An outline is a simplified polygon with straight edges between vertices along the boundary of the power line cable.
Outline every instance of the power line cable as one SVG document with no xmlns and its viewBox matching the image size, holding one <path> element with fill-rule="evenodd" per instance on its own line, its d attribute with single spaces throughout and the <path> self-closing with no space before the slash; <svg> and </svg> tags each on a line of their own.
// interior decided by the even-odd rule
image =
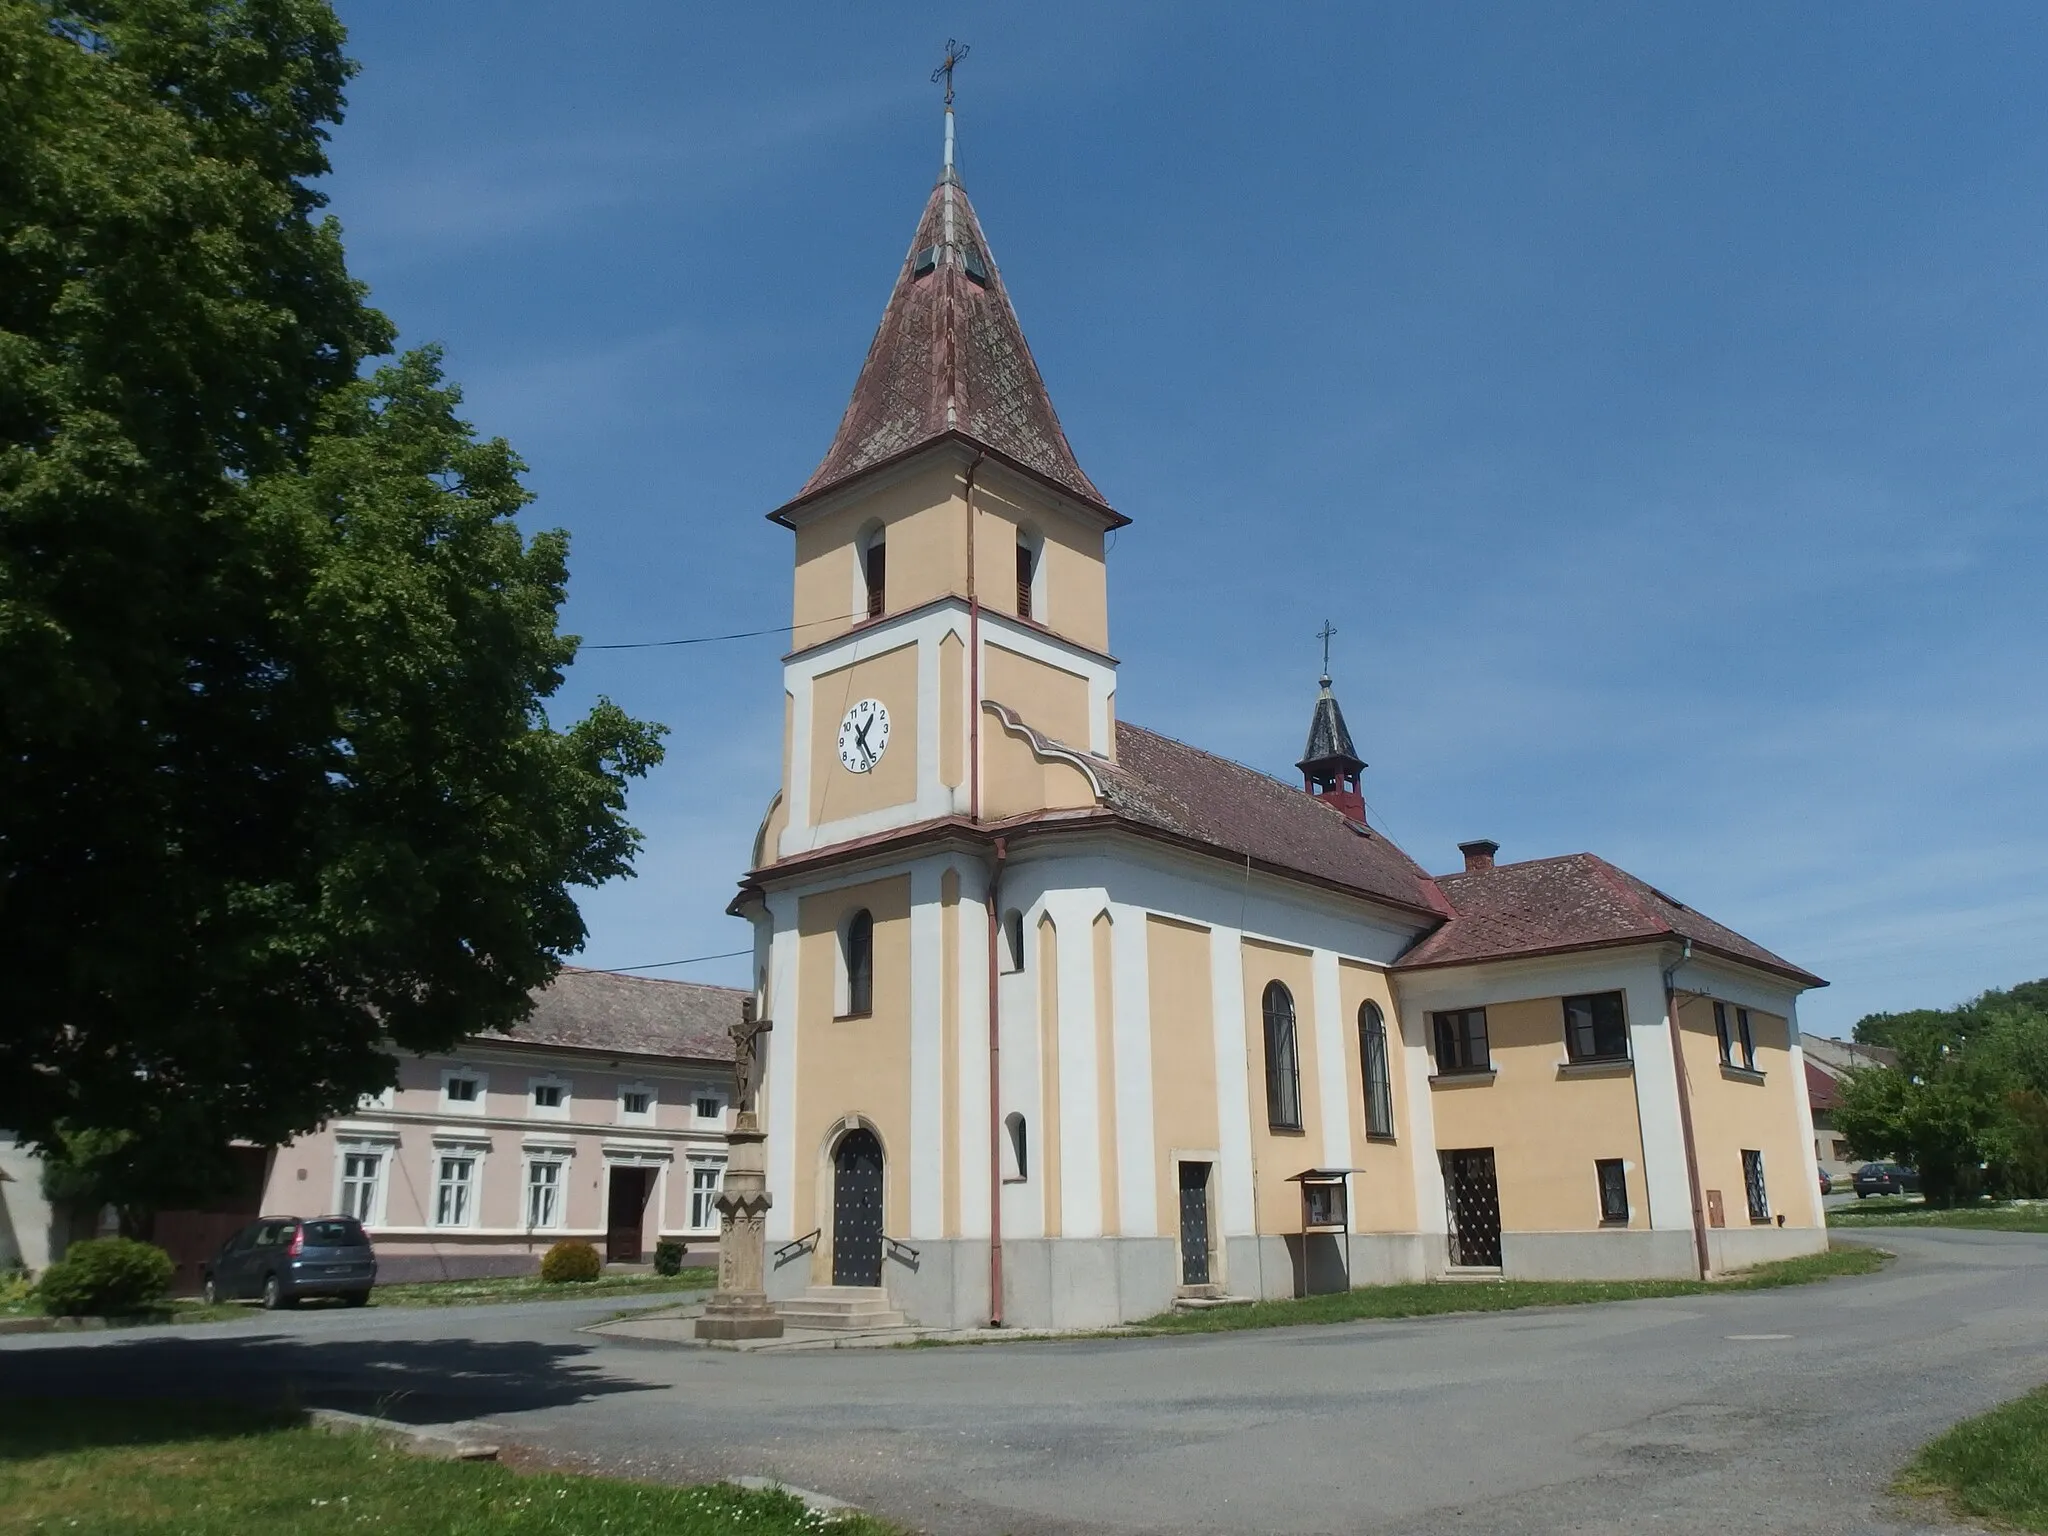
<svg viewBox="0 0 2048 1536">
<path fill-rule="evenodd" d="M 620 974 L 690 965 L 715 960 L 753 954 L 753 948 L 739 950 L 625 967 L 579 967 L 579 969 L 600 971 L 605 973 Z"/>
<path fill-rule="evenodd" d="M 676 647 L 760 637 L 830 624 L 849 623 L 859 616 L 849 615 L 748 631 L 643 642 L 601 643 L 579 643 L 578 651 L 612 651 Z"/>
</svg>

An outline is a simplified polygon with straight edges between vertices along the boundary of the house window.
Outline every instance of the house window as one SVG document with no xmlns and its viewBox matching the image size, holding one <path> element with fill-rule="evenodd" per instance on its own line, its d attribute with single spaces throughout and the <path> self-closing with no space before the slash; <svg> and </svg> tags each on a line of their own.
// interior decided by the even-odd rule
<svg viewBox="0 0 2048 1536">
<path fill-rule="evenodd" d="M 1367 1001 L 1360 1008 L 1358 1018 L 1361 1063 L 1364 1085 L 1367 1132 L 1372 1137 L 1390 1138 L 1395 1134 L 1386 1029 L 1382 1012 L 1374 1002 Z"/>
<path fill-rule="evenodd" d="M 366 1225 L 375 1223 L 379 1218 L 381 1203 L 380 1198 L 384 1159 L 380 1152 L 344 1152 L 341 1189 L 341 1213 L 355 1218 Z"/>
<path fill-rule="evenodd" d="M 1741 1153 L 1749 1219 L 1754 1223 L 1767 1223 L 1771 1219 L 1761 1151 L 1744 1149 Z"/>
<path fill-rule="evenodd" d="M 439 1157 L 434 1224 L 445 1227 L 465 1227 L 471 1224 L 474 1207 L 476 1160 L 473 1155 L 451 1154 Z"/>
<path fill-rule="evenodd" d="M 445 1101 L 451 1105 L 477 1106 L 482 1100 L 482 1081 L 478 1076 L 462 1073 L 449 1073 L 444 1075 L 443 1091 Z"/>
<path fill-rule="evenodd" d="M 1732 1035 L 1726 1006 L 1723 1002 L 1714 1001 L 1713 1008 L 1720 1060 L 1723 1065 L 1734 1065 L 1734 1060 Z"/>
<path fill-rule="evenodd" d="M 1008 972 L 1020 972 L 1024 969 L 1025 957 L 1023 915 L 1021 911 L 1013 909 L 1005 914 L 1002 924 L 1004 943 L 1002 959 L 1002 969 Z"/>
<path fill-rule="evenodd" d="M 697 1118 L 703 1120 L 717 1120 L 723 1113 L 723 1101 L 715 1095 L 701 1095 L 696 1098 L 694 1107 Z"/>
<path fill-rule="evenodd" d="M 691 1198 L 689 1218 L 691 1228 L 698 1230 L 715 1229 L 719 1224 L 719 1214 L 716 1207 L 716 1201 L 722 1187 L 724 1164 L 710 1161 L 692 1161 L 691 1166 Z"/>
<path fill-rule="evenodd" d="M 1597 1160 L 1595 1165 L 1600 1207 L 1600 1219 L 1603 1224 L 1627 1225 L 1630 1214 L 1624 1161 L 1620 1159 Z"/>
<path fill-rule="evenodd" d="M 544 1230 L 556 1228 L 561 1224 L 563 1211 L 563 1165 L 559 1160 L 534 1160 L 528 1165 L 526 1211 L 526 1224 L 529 1230 Z"/>
<path fill-rule="evenodd" d="M 645 1120 L 651 1118 L 654 1100 L 653 1091 L 643 1086 L 624 1086 L 619 1091 L 619 1110 L 622 1119 Z"/>
<path fill-rule="evenodd" d="M 844 962 L 847 985 L 844 1017 L 866 1016 L 872 1012 L 873 986 L 873 924 L 871 914 L 863 909 L 854 913 L 847 923 L 843 942 Z"/>
<path fill-rule="evenodd" d="M 1563 1000 L 1566 1045 L 1569 1059 L 1575 1061 L 1622 1060 L 1628 1057 L 1628 1037 L 1623 992 L 1614 992 L 1568 997 Z"/>
<path fill-rule="evenodd" d="M 1022 1182 L 1028 1180 L 1028 1133 L 1026 1117 L 1021 1113 L 1013 1111 L 1005 1117 L 1008 1151 L 1008 1164 L 1004 1176 L 1007 1181 Z"/>
<path fill-rule="evenodd" d="M 1481 1008 L 1433 1013 L 1432 1019 L 1438 1075 L 1491 1070 L 1485 1009 Z"/>
<path fill-rule="evenodd" d="M 1302 1127 L 1294 1005 L 1288 989 L 1277 980 L 1266 987 L 1263 999 L 1265 1058 L 1269 1127 L 1276 1130 L 1299 1131 Z"/>
<path fill-rule="evenodd" d="M 536 1084 L 533 1090 L 533 1101 L 536 1108 L 561 1108 L 563 1103 L 563 1091 L 559 1085 L 549 1084 Z"/>
<path fill-rule="evenodd" d="M 876 618 L 884 615 L 886 604 L 886 548 L 883 534 L 878 530 L 864 551 L 863 560 L 867 617 Z"/>
<path fill-rule="evenodd" d="M 1747 1070 L 1755 1070 L 1755 1050 L 1749 1010 L 1745 1008 L 1736 1008 L 1737 1041 L 1741 1057 L 1741 1066 Z"/>
<path fill-rule="evenodd" d="M 1027 619 L 1033 618 L 1032 587 L 1035 570 L 1035 562 L 1032 549 L 1020 539 L 1016 551 L 1016 595 L 1018 616 Z"/>
</svg>

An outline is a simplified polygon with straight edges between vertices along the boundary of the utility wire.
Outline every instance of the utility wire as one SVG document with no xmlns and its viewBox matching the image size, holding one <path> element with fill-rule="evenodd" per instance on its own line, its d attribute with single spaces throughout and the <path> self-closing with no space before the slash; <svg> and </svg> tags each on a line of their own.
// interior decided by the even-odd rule
<svg viewBox="0 0 2048 1536">
<path fill-rule="evenodd" d="M 802 624 L 784 625 L 750 631 L 645 642 L 579 644 L 579 651 L 612 651 L 676 647 L 760 637 L 830 624 L 848 623 L 863 615 L 849 615 L 806 622 Z"/>
<path fill-rule="evenodd" d="M 750 948 L 721 953 L 625 967 L 600 968 L 596 967 L 579 967 L 579 969 L 595 970 L 613 974 L 621 974 L 649 970 L 675 967 L 752 954 L 754 949 Z"/>
</svg>

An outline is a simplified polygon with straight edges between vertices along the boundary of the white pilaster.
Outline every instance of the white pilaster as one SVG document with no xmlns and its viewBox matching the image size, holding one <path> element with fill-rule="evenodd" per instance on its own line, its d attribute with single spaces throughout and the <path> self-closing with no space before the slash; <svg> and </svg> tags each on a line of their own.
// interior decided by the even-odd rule
<svg viewBox="0 0 2048 1536">
<path fill-rule="evenodd" d="M 991 1225 L 991 1159 L 989 1022 L 988 1011 L 989 986 L 986 903 L 988 878 L 986 868 L 976 861 L 963 860 L 955 865 L 960 874 L 958 997 L 959 1040 L 957 1096 L 959 1111 L 955 1142 L 960 1178 L 960 1236 L 988 1238 Z"/>
<path fill-rule="evenodd" d="M 763 1074 L 768 1188 L 772 1201 L 765 1223 L 768 1240 L 785 1243 L 796 1235 L 794 1180 L 798 1030 L 798 899 L 793 893 L 781 892 L 766 897 L 771 938 L 769 944 L 769 1010 L 774 1027 L 760 1038 L 766 1043 Z"/>
<path fill-rule="evenodd" d="M 1093 920 L 1105 902 L 1101 890 L 1059 892 L 1046 900 L 1056 925 L 1058 949 L 1057 1008 L 1061 1214 L 1062 1236 L 1095 1237 L 1102 1234 L 1099 1073 L 1095 1010 Z"/>
<path fill-rule="evenodd" d="M 940 897 L 942 861 L 927 859 L 910 868 L 910 1152 L 909 1175 L 910 1238 L 917 1240 L 943 1237 L 945 1132 L 943 1066 L 944 1051 L 943 1026 L 944 925 Z"/>
<path fill-rule="evenodd" d="M 1349 1168 L 1352 1161 L 1351 1125 L 1354 1108 L 1347 1088 L 1345 1029 L 1338 957 L 1333 951 L 1319 948 L 1312 952 L 1313 1009 L 1322 1131 L 1321 1159 L 1325 1168 Z"/>
<path fill-rule="evenodd" d="M 1155 1145 L 1149 990 L 1149 967 L 1146 912 L 1138 907 L 1112 905 L 1113 1040 L 1121 1236 L 1154 1236 L 1158 1234 L 1158 1175 Z"/>
<path fill-rule="evenodd" d="M 1256 1231 L 1256 1215 L 1245 1020 L 1241 932 L 1236 927 L 1211 928 L 1211 969 L 1213 1025 L 1216 1065 L 1220 1211 L 1224 1236 L 1250 1236 Z"/>
<path fill-rule="evenodd" d="M 1678 1074 L 1684 1069 L 1672 1052 L 1672 1028 L 1661 971 L 1653 965 L 1632 972 L 1625 987 L 1625 1003 L 1630 1025 L 1630 1042 L 1644 1158 L 1643 1178 L 1649 1204 L 1650 1225 L 1655 1230 L 1692 1231 L 1693 1223 L 1691 1192 L 1679 1102 Z"/>
</svg>

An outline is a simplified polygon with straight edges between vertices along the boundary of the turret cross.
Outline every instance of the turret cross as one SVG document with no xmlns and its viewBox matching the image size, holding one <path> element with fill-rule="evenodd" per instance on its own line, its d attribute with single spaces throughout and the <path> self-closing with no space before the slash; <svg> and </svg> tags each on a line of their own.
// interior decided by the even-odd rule
<svg viewBox="0 0 2048 1536">
<path fill-rule="evenodd" d="M 1327 678 L 1329 670 L 1330 641 L 1338 631 L 1327 618 L 1323 627 L 1317 632 L 1323 646 L 1323 658 L 1322 673 Z"/>
<path fill-rule="evenodd" d="M 933 83 L 944 82 L 945 88 L 944 104 L 950 110 L 954 99 L 953 73 L 955 68 L 971 51 L 970 46 L 949 37 L 946 45 L 944 62 L 932 72 L 931 79 Z"/>
</svg>

